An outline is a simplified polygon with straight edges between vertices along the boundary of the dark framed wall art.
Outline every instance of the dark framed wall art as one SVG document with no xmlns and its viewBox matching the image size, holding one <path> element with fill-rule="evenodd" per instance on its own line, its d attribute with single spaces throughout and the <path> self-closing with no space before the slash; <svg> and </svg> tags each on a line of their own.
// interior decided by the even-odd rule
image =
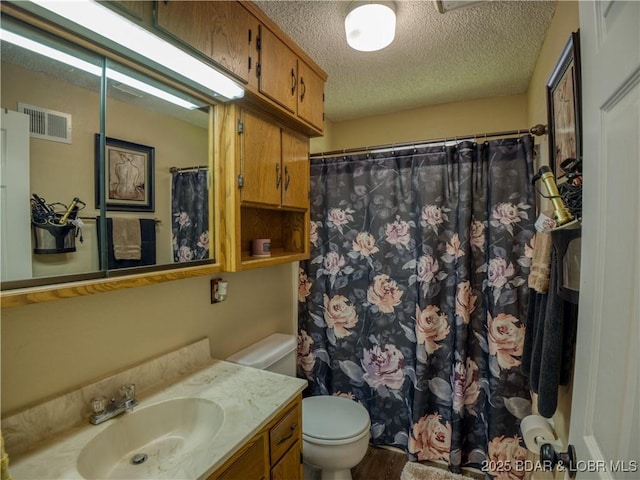
<svg viewBox="0 0 640 480">
<path fill-rule="evenodd" d="M 155 151 L 154 147 L 134 143 L 113 138 L 107 137 L 105 148 L 105 180 L 106 211 L 131 211 L 154 212 L 154 162 Z M 100 208 L 100 174 L 100 135 L 96 134 L 95 140 L 96 146 L 95 160 L 96 164 L 96 208 Z"/>
<path fill-rule="evenodd" d="M 549 158 L 550 166 L 556 177 L 560 178 L 565 173 L 561 166 L 564 161 L 570 158 L 580 160 L 582 155 L 581 122 L 581 82 L 579 32 L 574 32 L 569 39 L 546 85 L 547 93 L 547 108 L 548 116 L 550 153 Z"/>
</svg>

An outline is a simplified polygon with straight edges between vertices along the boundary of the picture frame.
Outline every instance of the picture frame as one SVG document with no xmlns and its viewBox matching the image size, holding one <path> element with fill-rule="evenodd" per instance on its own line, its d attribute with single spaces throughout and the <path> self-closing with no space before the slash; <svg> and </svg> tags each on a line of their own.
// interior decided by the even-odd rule
<svg viewBox="0 0 640 480">
<path fill-rule="evenodd" d="M 581 79 L 579 31 L 572 33 L 546 85 L 549 138 L 549 162 L 556 179 L 560 179 L 565 173 L 560 164 L 568 158 L 581 159 L 582 153 Z"/>
<path fill-rule="evenodd" d="M 104 180 L 105 206 L 107 211 L 130 211 L 151 212 L 155 211 L 154 186 L 154 177 L 155 147 L 144 145 L 109 137 L 105 138 L 104 166 Z M 95 134 L 95 187 L 96 209 L 100 208 L 100 134 Z"/>
</svg>

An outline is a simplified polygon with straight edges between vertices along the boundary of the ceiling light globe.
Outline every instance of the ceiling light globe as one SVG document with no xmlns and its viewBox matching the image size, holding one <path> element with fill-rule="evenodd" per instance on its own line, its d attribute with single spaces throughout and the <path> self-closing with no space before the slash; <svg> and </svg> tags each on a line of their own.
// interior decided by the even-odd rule
<svg viewBox="0 0 640 480">
<path fill-rule="evenodd" d="M 396 17 L 393 9 L 386 5 L 375 3 L 370 3 L 358 6 L 349 12 L 345 19 L 345 28 L 347 41 L 350 46 L 356 50 L 368 52 L 382 49 L 389 45 L 394 40 L 395 34 Z"/>
</svg>

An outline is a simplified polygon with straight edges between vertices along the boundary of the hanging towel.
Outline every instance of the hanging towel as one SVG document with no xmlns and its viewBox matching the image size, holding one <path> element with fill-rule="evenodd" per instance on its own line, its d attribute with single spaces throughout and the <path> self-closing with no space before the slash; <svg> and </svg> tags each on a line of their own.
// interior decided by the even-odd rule
<svg viewBox="0 0 640 480">
<path fill-rule="evenodd" d="M 114 255 L 113 238 L 113 225 L 112 218 L 106 218 L 106 235 L 107 265 L 101 265 L 101 268 L 106 268 L 110 270 L 135 267 L 156 265 L 156 221 L 153 219 L 140 219 L 141 239 L 141 258 L 138 260 L 117 260 Z M 100 228 L 100 216 L 96 217 L 98 229 L 98 251 L 102 251 Z"/>
<path fill-rule="evenodd" d="M 551 234 L 547 232 L 538 232 L 536 235 L 536 240 L 533 252 L 532 262 L 528 281 L 529 287 L 540 293 L 546 293 L 549 289 L 550 268 L 551 260 L 551 252 L 553 248 L 553 244 Z"/>
<path fill-rule="evenodd" d="M 531 390 L 538 394 L 538 413 L 550 419 L 556 411 L 559 385 L 568 385 L 571 376 L 575 346 L 577 318 L 577 306 L 560 298 L 557 294 L 557 284 L 558 280 L 556 252 L 552 248 L 549 293 L 540 293 L 530 289 L 524 344 L 521 368 L 523 374 L 528 377 Z"/>
<path fill-rule="evenodd" d="M 116 260 L 140 260 L 141 256 L 141 235 L 140 222 L 138 218 L 118 217 L 112 217 L 113 226 L 112 233 L 114 256 Z"/>
</svg>

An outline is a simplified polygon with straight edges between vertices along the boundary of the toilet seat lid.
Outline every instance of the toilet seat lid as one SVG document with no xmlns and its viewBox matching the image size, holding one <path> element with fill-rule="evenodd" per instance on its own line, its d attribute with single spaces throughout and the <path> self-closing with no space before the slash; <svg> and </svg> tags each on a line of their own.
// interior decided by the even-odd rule
<svg viewBox="0 0 640 480">
<path fill-rule="evenodd" d="M 302 413 L 303 435 L 308 437 L 326 440 L 339 440 L 357 436 L 369 428 L 370 424 L 369 414 L 363 406 L 346 398 L 328 395 L 317 396 L 304 398 L 302 402 Z"/>
</svg>

